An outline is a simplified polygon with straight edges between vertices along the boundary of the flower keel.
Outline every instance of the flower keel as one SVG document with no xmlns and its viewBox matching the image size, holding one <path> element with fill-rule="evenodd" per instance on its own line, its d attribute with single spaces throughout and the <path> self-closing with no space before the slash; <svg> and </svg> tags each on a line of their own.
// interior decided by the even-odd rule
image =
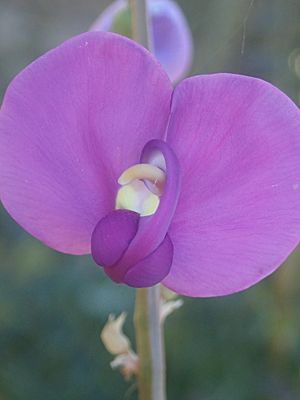
<svg viewBox="0 0 300 400">
<path fill-rule="evenodd" d="M 142 216 L 147 216 L 155 213 L 159 205 L 159 197 L 163 193 L 165 181 L 165 173 L 159 168 L 150 164 L 137 164 L 125 170 L 118 180 L 118 183 L 123 186 L 119 189 L 116 200 L 116 208 L 121 209 L 123 208 L 138 212 Z"/>
<path fill-rule="evenodd" d="M 130 210 L 120 209 L 111 212 L 98 223 L 92 235 L 92 255 L 97 264 L 102 266 L 109 277 L 116 282 L 122 282 L 134 287 L 148 287 L 157 284 L 167 276 L 171 268 L 173 257 L 173 244 L 167 233 L 177 205 L 180 189 L 180 171 L 177 159 L 170 147 L 165 142 L 158 140 L 152 140 L 145 145 L 141 158 L 141 163 L 129 168 L 121 176 L 118 182 L 127 185 L 131 185 L 138 180 L 154 197 L 160 194 L 158 207 L 147 216 L 143 216 L 139 209 Z M 122 198 L 124 186 L 119 191 L 117 197 L 117 209 L 126 203 Z"/>
</svg>

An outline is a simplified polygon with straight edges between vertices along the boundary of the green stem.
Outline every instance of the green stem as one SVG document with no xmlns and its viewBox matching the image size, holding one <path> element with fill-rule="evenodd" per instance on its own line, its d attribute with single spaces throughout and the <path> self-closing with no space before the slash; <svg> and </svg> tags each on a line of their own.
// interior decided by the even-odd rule
<svg viewBox="0 0 300 400">
<path fill-rule="evenodd" d="M 164 350 L 164 345 L 162 327 L 160 323 L 160 288 L 159 285 L 148 289 L 137 289 L 136 299 L 135 314 L 134 318 L 136 335 L 137 349 L 139 357 L 139 400 L 166 400 L 165 385 L 165 373 Z"/>
<path fill-rule="evenodd" d="M 151 51 L 152 47 L 151 38 L 152 37 L 151 32 L 151 27 L 149 22 L 148 13 L 148 4 L 147 0 L 129 0 L 130 7 L 132 16 L 132 31 L 134 40 L 139 43 L 146 48 Z"/>
<path fill-rule="evenodd" d="M 165 385 L 165 374 L 164 345 L 162 327 L 160 323 L 160 286 L 158 285 L 148 289 L 137 289 L 136 296 L 135 314 L 134 318 L 135 326 L 137 349 L 139 360 L 139 373 L 138 377 L 139 395 L 139 400 L 166 400 Z M 147 5 L 147 0 L 129 0 L 129 2 L 132 18 L 132 30 L 134 40 L 151 51 L 151 36 Z"/>
</svg>

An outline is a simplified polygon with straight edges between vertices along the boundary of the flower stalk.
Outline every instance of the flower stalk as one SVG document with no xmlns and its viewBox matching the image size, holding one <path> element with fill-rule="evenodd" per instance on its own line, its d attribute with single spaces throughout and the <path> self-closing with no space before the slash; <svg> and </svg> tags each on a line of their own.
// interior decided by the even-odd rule
<svg viewBox="0 0 300 400">
<path fill-rule="evenodd" d="M 160 319 L 160 285 L 146 289 L 137 289 L 134 322 L 135 322 L 136 342 L 139 359 L 139 372 L 138 376 L 139 400 L 166 400 L 165 381 L 164 343 L 162 325 Z"/>
<path fill-rule="evenodd" d="M 139 369 L 138 380 L 139 400 L 166 400 L 165 385 L 165 374 L 164 345 L 162 327 L 163 326 L 160 322 L 160 285 L 154 287 L 145 289 L 137 289 L 134 320 L 136 337 L 136 342 L 139 359 Z M 151 50 L 151 36 L 148 11 L 147 6 L 147 0 L 129 0 L 132 16 L 132 26 L 133 36 L 135 40 L 146 48 Z"/>
<path fill-rule="evenodd" d="M 129 0 L 130 7 L 132 16 L 132 31 L 134 40 L 139 43 L 144 47 L 151 51 L 152 47 L 151 38 L 152 38 L 150 22 L 149 21 L 148 4 L 147 0 Z"/>
</svg>

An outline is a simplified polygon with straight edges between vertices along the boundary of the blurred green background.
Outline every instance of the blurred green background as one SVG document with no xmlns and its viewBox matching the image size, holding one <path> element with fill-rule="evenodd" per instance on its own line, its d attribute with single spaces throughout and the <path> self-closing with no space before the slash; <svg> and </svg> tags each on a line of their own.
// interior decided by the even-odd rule
<svg viewBox="0 0 300 400">
<path fill-rule="evenodd" d="M 136 399 L 136 393 L 125 397 L 130 384 L 124 383 L 119 373 L 110 369 L 109 364 L 112 358 L 99 340 L 99 334 L 109 313 L 126 310 L 130 315 L 124 329 L 133 338 L 132 316 L 134 293 L 132 289 L 112 284 L 88 257 L 73 257 L 59 254 L 45 247 L 21 230 L 1 208 L 0 216 L 0 400 L 69 400 L 86 399 L 91 400 Z M 282 268 L 272 276 L 248 291 L 223 298 L 207 299 L 185 299 L 185 305 L 166 321 L 166 346 L 168 370 L 168 399 L 176 400 L 295 400 L 300 398 L 300 276 L 299 265 L 300 251 L 294 253 Z M 300 2 L 296 0 L 179 0 L 191 26 L 196 44 L 192 74 L 225 71 L 254 75 L 268 80 L 283 90 L 298 104 L 300 100 Z M 109 2 L 97 0 L 0 0 L 0 100 L 8 83 L 17 72 L 38 56 L 67 38 L 86 30 Z"/>
</svg>

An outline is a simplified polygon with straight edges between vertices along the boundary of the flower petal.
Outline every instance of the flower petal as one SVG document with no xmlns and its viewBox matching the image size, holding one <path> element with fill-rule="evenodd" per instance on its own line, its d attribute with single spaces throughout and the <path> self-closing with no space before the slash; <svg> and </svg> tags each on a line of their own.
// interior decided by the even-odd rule
<svg viewBox="0 0 300 400">
<path fill-rule="evenodd" d="M 116 0 L 109 4 L 104 10 L 95 21 L 92 25 L 89 30 L 92 31 L 111 31 L 114 23 L 114 20 L 118 13 L 119 13 L 126 9 L 128 3 L 127 0 Z"/>
<path fill-rule="evenodd" d="M 181 294 L 200 297 L 224 295 L 242 290 L 259 281 L 276 269 L 296 246 L 300 237 L 300 112 L 290 99 L 269 83 L 250 77 L 226 74 L 218 74 L 187 79 L 178 86 L 174 94 L 167 141 L 178 157 L 182 170 L 182 189 L 177 209 L 169 233 L 174 246 L 174 255 L 172 269 L 163 284 Z"/>
<path fill-rule="evenodd" d="M 99 221 L 94 230 L 91 239 L 91 250 L 94 261 L 99 265 L 107 267 L 115 264 L 127 249 L 130 243 L 136 234 L 138 227 L 140 217 L 138 213 L 128 210 L 114 210 Z"/>
<path fill-rule="evenodd" d="M 185 76 L 188 72 L 192 63 L 193 47 L 192 35 L 187 21 L 182 11 L 175 1 L 169 0 L 150 0 L 149 5 L 150 19 L 152 28 L 153 42 L 153 51 L 156 57 L 164 67 L 172 81 L 177 82 Z M 125 11 L 129 3 L 125 0 L 116 0 L 105 9 L 91 27 L 90 30 L 113 31 L 115 19 L 120 12 Z"/>
<path fill-rule="evenodd" d="M 126 273 L 124 277 L 123 282 L 130 286 L 138 288 L 145 287 L 153 286 L 161 282 L 162 278 L 168 275 L 172 264 L 173 252 L 173 245 L 168 235 L 167 234 L 162 242 L 155 251 L 137 263 Z"/>
<path fill-rule="evenodd" d="M 15 220 L 33 235 L 48 245 L 60 251 L 77 254 L 90 252 L 91 235 L 97 222 L 115 207 L 115 197 L 118 189 L 117 180 L 123 170 L 138 162 L 140 153 L 145 143 L 152 138 L 159 138 L 164 134 L 169 112 L 172 87 L 168 77 L 151 54 L 130 40 L 111 33 L 92 32 L 81 35 L 66 42 L 37 60 L 18 75 L 8 89 L 0 113 L 0 195 L 4 205 Z"/>
</svg>

